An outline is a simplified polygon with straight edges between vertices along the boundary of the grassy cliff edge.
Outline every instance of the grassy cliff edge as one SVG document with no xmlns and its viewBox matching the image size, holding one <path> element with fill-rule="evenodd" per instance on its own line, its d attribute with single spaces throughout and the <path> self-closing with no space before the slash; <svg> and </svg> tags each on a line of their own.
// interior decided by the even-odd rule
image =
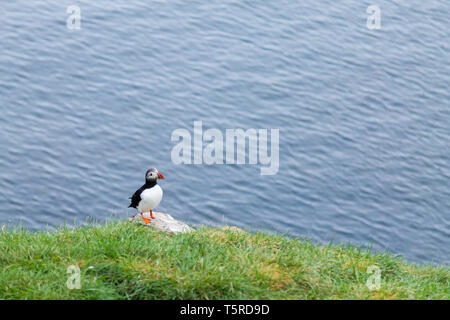
<svg viewBox="0 0 450 320">
<path fill-rule="evenodd" d="M 376 253 L 350 246 L 316 245 L 307 240 L 263 233 L 251 233 L 229 228 L 202 227 L 191 233 L 174 235 L 165 233 L 130 222 L 114 222 L 99 226 L 86 226 L 73 229 L 62 228 L 52 232 L 43 231 L 34 233 L 23 229 L 7 230 L 3 227 L 0 233 L 0 299 L 450 299 L 450 269 L 446 266 L 420 266 L 408 263 L 393 255 Z M 366 284 L 371 274 L 366 271 L 371 266 L 377 266 L 381 272 L 381 281 L 379 290 L 370 290 Z M 80 289 L 68 289 L 67 282 L 74 279 L 72 271 L 80 269 Z"/>
</svg>

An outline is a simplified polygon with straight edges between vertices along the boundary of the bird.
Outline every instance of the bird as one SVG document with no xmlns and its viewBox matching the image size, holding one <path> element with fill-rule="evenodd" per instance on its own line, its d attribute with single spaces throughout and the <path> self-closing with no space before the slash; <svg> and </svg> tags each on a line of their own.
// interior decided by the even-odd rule
<svg viewBox="0 0 450 320">
<path fill-rule="evenodd" d="M 155 168 L 151 168 L 146 171 L 145 178 L 145 184 L 143 185 L 130 197 L 131 201 L 129 207 L 136 208 L 141 215 L 142 219 L 147 224 L 151 222 L 149 218 L 155 219 L 152 210 L 157 207 L 162 199 L 163 193 L 162 189 L 157 183 L 157 179 L 165 179 L 163 175 Z M 150 218 L 144 217 L 143 212 L 150 212 Z"/>
</svg>

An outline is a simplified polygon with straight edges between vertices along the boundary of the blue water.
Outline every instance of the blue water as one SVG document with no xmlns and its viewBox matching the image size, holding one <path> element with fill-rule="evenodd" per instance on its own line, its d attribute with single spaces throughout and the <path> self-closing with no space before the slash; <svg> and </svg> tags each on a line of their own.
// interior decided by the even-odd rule
<svg viewBox="0 0 450 320">
<path fill-rule="evenodd" d="M 320 243 L 343 242 L 373 246 L 376 251 L 387 250 L 421 263 L 450 264 L 450 54 L 449 1 L 388 1 L 262 1 L 185 0 L 135 1 L 2 1 L 0 11 L 0 224 L 15 225 L 20 222 L 30 229 L 52 228 L 67 222 L 85 223 L 87 216 L 100 221 L 132 215 L 128 198 L 143 182 L 145 170 L 156 166 L 167 178 L 160 183 L 164 191 L 164 198 L 158 209 L 191 224 L 231 224 L 246 228 L 280 232 L 309 237 Z M 261 176 L 258 165 L 175 165 L 171 159 L 171 133 L 179 127 L 192 131 L 195 120 L 203 121 L 204 129 L 253 128 L 280 128 L 280 167 L 277 175 Z M 381 30 L 368 30 L 366 9 L 371 3 L 381 6 Z M 81 30 L 69 30 L 66 25 L 68 6 L 74 4 L 81 7 Z"/>
</svg>

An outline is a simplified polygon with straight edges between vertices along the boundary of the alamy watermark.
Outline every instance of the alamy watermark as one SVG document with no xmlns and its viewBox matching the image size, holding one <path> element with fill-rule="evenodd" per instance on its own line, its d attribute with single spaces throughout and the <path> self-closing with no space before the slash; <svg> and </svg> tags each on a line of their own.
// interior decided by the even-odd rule
<svg viewBox="0 0 450 320">
<path fill-rule="evenodd" d="M 366 8 L 366 13 L 369 14 L 366 24 L 368 29 L 373 30 L 377 30 L 381 29 L 381 11 L 380 6 L 376 5 L 371 5 Z M 68 29 L 73 30 L 81 30 L 81 10 L 79 6 L 75 5 L 71 5 L 66 8 L 66 13 L 71 15 L 67 19 L 66 24 Z M 166 2 L 166 0 L 160 0 L 160 2 Z"/>
<path fill-rule="evenodd" d="M 68 29 L 73 30 L 77 30 L 81 29 L 81 10 L 79 6 L 73 5 L 71 5 L 67 7 L 66 13 L 71 15 L 67 18 L 66 24 Z"/>
<path fill-rule="evenodd" d="M 248 164 L 261 164 L 260 175 L 274 175 L 278 172 L 279 166 L 279 129 L 270 129 L 270 156 L 268 153 L 269 148 L 268 143 L 269 133 L 269 129 L 226 129 L 224 138 L 224 134 L 218 129 L 213 128 L 203 131 L 203 126 L 202 121 L 194 121 L 193 137 L 187 129 L 180 128 L 173 131 L 171 137 L 171 142 L 179 142 L 172 148 L 171 159 L 174 164 L 204 164 L 208 165 L 219 164 L 245 164 L 248 157 Z M 204 142 L 208 144 L 203 148 Z M 224 159 L 224 147 L 225 149 L 225 162 Z M 248 155 L 246 152 L 248 145 Z"/>
<path fill-rule="evenodd" d="M 66 285 L 69 290 L 77 289 L 81 289 L 81 275 L 80 268 L 76 265 L 70 265 L 67 269 L 66 273 L 70 275 L 66 281 Z"/>
<path fill-rule="evenodd" d="M 367 268 L 367 273 L 370 274 L 366 282 L 366 286 L 367 286 L 369 290 L 373 291 L 375 290 L 379 290 L 381 286 L 381 270 L 378 266 L 374 265 L 372 265 Z"/>
<path fill-rule="evenodd" d="M 377 29 L 375 30 L 381 29 L 381 10 L 379 6 L 377 5 L 371 5 L 366 9 L 366 13 L 370 15 L 368 16 L 367 21 L 367 27 L 370 31 L 371 30 Z"/>
</svg>

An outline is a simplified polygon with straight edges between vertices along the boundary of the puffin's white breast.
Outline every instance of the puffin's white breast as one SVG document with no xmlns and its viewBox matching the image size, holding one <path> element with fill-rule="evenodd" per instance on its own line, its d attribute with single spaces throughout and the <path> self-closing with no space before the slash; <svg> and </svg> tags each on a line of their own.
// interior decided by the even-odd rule
<svg viewBox="0 0 450 320">
<path fill-rule="evenodd" d="M 144 190 L 141 194 L 141 200 L 138 205 L 138 208 L 137 208 L 139 212 L 147 212 L 154 209 L 154 208 L 158 206 L 161 200 L 163 195 L 163 191 L 159 185 L 155 185 L 154 187 Z"/>
</svg>

